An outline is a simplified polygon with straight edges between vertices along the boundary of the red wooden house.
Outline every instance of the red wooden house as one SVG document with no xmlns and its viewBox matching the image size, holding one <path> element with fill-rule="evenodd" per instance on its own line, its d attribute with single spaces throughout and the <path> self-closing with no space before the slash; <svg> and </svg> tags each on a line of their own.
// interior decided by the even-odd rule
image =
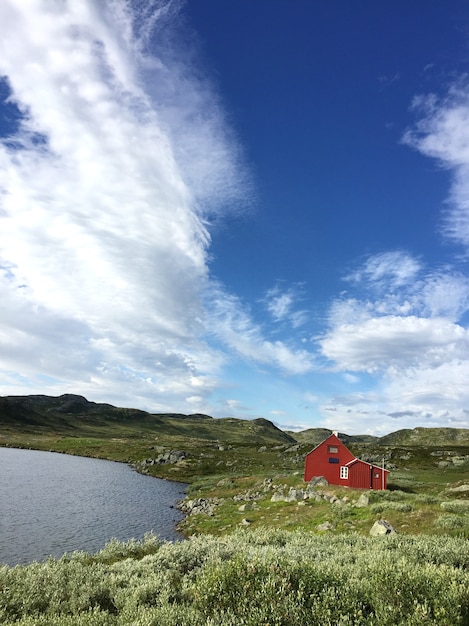
<svg viewBox="0 0 469 626">
<path fill-rule="evenodd" d="M 387 483 L 387 475 L 389 471 L 356 458 L 339 439 L 336 432 L 334 432 L 305 456 L 305 471 L 304 478 L 307 483 L 315 476 L 323 476 L 331 484 L 357 488 L 380 490 L 386 489 Z"/>
</svg>

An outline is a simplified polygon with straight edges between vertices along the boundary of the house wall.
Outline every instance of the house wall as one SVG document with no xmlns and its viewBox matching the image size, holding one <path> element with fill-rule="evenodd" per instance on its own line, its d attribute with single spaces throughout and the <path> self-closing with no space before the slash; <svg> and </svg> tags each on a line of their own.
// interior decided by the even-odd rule
<svg viewBox="0 0 469 626">
<path fill-rule="evenodd" d="M 358 460 L 349 467 L 349 485 L 355 488 L 370 489 L 372 486 L 372 473 L 373 467 L 369 464 L 359 460 Z"/>
<path fill-rule="evenodd" d="M 377 490 L 387 489 L 387 476 L 388 474 L 385 470 L 383 473 L 383 469 L 373 465 L 372 472 L 372 489 Z M 384 478 L 384 483 L 383 481 Z"/>
<path fill-rule="evenodd" d="M 356 488 L 379 490 L 383 489 L 383 468 L 371 465 L 355 457 L 335 435 L 331 435 L 308 454 L 305 458 L 305 469 L 304 478 L 307 483 L 315 476 L 324 476 L 330 484 L 346 486 Z M 340 479 L 340 468 L 351 462 L 355 461 L 348 466 L 348 479 Z M 384 489 L 387 489 L 387 472 L 384 470 Z"/>
<path fill-rule="evenodd" d="M 349 486 L 349 480 L 340 479 L 340 467 L 344 465 L 355 458 L 353 455 L 335 435 L 331 435 L 308 454 L 305 459 L 305 481 L 308 482 L 315 476 L 324 476 L 330 484 L 344 485 Z"/>
</svg>

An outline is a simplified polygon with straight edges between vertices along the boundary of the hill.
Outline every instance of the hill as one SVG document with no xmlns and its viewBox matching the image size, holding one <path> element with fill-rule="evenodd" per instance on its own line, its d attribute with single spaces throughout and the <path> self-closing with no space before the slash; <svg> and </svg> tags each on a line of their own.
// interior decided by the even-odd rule
<svg viewBox="0 0 469 626">
<path fill-rule="evenodd" d="M 292 444 L 295 440 L 266 419 L 244 420 L 229 417 L 217 419 L 201 414 L 188 415 L 175 413 L 161 414 L 153 414 L 135 409 L 115 407 L 109 404 L 91 402 L 79 395 L 66 394 L 58 397 L 40 395 L 0 397 L 0 428 L 27 434 L 50 433 L 76 437 L 140 437 L 150 435 L 180 437 L 210 441 L 218 441 L 230 444 L 238 443 L 251 444 Z"/>
<path fill-rule="evenodd" d="M 313 447 L 317 445 L 332 434 L 331 430 L 319 428 L 313 428 L 297 432 L 291 431 L 284 431 L 291 436 L 298 442 L 304 444 L 311 444 Z M 346 445 L 352 443 L 375 443 L 379 441 L 379 437 L 375 437 L 370 435 L 348 435 L 344 433 L 339 433 L 339 437 Z"/>
<path fill-rule="evenodd" d="M 469 445 L 469 429 L 461 429 L 441 427 L 442 428 L 430 428 L 419 427 L 412 429 L 405 429 L 399 430 L 379 438 L 380 445 L 401 446 L 435 446 L 440 447 L 449 445 L 454 446 L 465 446 Z"/>
<path fill-rule="evenodd" d="M 469 445 L 469 429 L 445 428 L 435 428 L 417 427 L 413 429 L 402 429 L 380 437 L 369 435 L 348 435 L 344 433 L 339 433 L 339 437 L 346 445 L 353 444 L 361 444 L 377 446 L 406 447 L 434 446 L 438 447 L 451 446 L 465 446 Z M 295 438 L 300 444 L 310 444 L 315 447 L 331 434 L 331 430 L 316 428 L 312 428 L 300 432 L 284 431 Z"/>
</svg>

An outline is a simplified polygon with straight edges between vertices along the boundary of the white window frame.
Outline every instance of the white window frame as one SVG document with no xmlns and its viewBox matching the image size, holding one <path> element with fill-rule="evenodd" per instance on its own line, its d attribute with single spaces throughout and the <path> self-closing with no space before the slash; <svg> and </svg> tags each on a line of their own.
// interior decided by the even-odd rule
<svg viewBox="0 0 469 626">
<path fill-rule="evenodd" d="M 341 466 L 340 469 L 340 479 L 347 480 L 348 478 L 348 476 L 349 468 L 345 466 Z"/>
</svg>

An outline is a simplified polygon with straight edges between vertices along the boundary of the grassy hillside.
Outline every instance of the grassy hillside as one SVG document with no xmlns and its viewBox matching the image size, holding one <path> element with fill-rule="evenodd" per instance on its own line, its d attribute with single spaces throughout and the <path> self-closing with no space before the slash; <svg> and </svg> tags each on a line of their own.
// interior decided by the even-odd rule
<svg viewBox="0 0 469 626">
<path fill-rule="evenodd" d="M 418 427 L 413 429 L 403 429 L 389 434 L 379 439 L 380 445 L 405 446 L 444 446 L 448 445 L 465 446 L 469 446 L 469 429 L 443 428 L 428 428 Z"/>
<path fill-rule="evenodd" d="M 12 431 L 35 434 L 52 432 L 64 435 L 81 437 L 94 436 L 131 436 L 140 437 L 147 433 L 158 436 L 173 436 L 197 438 L 207 440 L 218 440 L 230 443 L 287 443 L 294 442 L 293 438 L 279 429 L 266 419 L 258 419 L 250 421 L 232 418 L 214 419 L 207 415 L 159 414 L 152 414 L 135 409 L 119 408 L 108 404 L 91 402 L 80 396 L 68 394 L 56 397 L 38 395 L 0 397 L 0 428 Z"/>
<path fill-rule="evenodd" d="M 383 459 L 390 472 L 389 491 L 384 494 L 369 494 L 369 504 L 361 508 L 355 506 L 361 492 L 330 486 L 317 493 L 315 498 L 304 497 L 304 455 L 331 433 L 327 430 L 311 429 L 302 433 L 284 433 L 267 420 L 214 419 L 205 415 L 153 414 L 91 402 L 79 396 L 67 395 L 56 398 L 37 396 L 0 398 L 0 445 L 35 448 L 128 462 L 141 472 L 156 476 L 190 483 L 187 498 L 193 504 L 180 528 L 186 536 L 202 533 L 221 535 L 232 532 L 241 524 L 254 528 L 266 526 L 289 529 L 305 529 L 314 533 L 325 523 L 330 534 L 353 532 L 366 535 L 375 520 L 382 515 L 402 533 L 448 534 L 469 537 L 469 487 L 469 444 L 465 444 L 468 431 L 449 429 L 418 429 L 402 431 L 381 438 L 339 435 L 353 453 L 367 462 L 382 464 Z"/>
<path fill-rule="evenodd" d="M 319 428 L 311 428 L 299 432 L 291 431 L 285 431 L 297 441 L 301 443 L 310 444 L 312 448 L 317 445 L 332 434 L 331 430 Z M 351 443 L 375 443 L 379 441 L 379 437 L 375 437 L 370 435 L 348 435 L 344 433 L 339 433 L 339 438 L 347 445 Z"/>
</svg>

